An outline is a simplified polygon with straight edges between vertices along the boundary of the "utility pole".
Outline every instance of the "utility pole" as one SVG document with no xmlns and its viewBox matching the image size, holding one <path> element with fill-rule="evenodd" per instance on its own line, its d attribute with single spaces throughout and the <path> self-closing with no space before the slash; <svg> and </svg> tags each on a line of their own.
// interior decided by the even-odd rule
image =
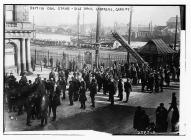
<svg viewBox="0 0 191 140">
<path fill-rule="evenodd" d="M 176 23 L 175 30 L 175 34 L 174 47 L 173 49 L 176 50 L 176 46 L 177 38 L 177 30 L 178 20 L 178 16 L 176 14 Z M 174 65 L 174 54 L 172 54 L 172 62 Z"/>
<path fill-rule="evenodd" d="M 130 15 L 129 26 L 129 30 L 128 41 L 129 46 L 131 42 L 131 31 L 132 17 L 132 5 L 130 8 Z M 130 55 L 128 51 L 127 54 L 127 62 L 129 68 L 130 60 Z"/>
<path fill-rule="evenodd" d="M 96 51 L 95 58 L 96 68 L 98 68 L 99 64 L 99 48 L 100 44 L 99 46 L 100 34 L 100 30 L 101 22 L 100 15 L 100 11 L 98 8 L 97 13 L 97 17 L 96 32 Z"/>
<path fill-rule="evenodd" d="M 175 34 L 174 47 L 175 50 L 176 48 L 177 36 L 177 32 L 178 20 L 178 16 L 176 14 L 176 21 Z"/>
<path fill-rule="evenodd" d="M 96 31 L 96 43 L 98 43 L 100 38 L 100 28 L 101 24 L 99 23 L 101 23 L 100 18 L 100 10 L 98 10 L 97 13 L 97 18 Z"/>
</svg>

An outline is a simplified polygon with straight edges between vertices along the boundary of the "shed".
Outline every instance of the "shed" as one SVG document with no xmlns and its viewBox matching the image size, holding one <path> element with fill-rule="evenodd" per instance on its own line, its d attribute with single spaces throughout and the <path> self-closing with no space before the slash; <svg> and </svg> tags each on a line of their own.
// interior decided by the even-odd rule
<svg viewBox="0 0 191 140">
<path fill-rule="evenodd" d="M 158 67 L 162 65 L 167 65 L 165 64 L 171 65 L 173 62 L 173 57 L 175 53 L 176 55 L 176 51 L 171 48 L 161 39 L 152 39 L 148 41 L 146 45 L 145 45 L 141 48 L 140 49 L 139 54 L 153 67 Z"/>
</svg>

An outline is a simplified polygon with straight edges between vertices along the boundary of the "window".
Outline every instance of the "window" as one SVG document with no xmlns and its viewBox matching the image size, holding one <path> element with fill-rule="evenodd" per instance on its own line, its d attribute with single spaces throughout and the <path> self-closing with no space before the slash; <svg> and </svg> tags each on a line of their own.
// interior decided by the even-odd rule
<svg viewBox="0 0 191 140">
<path fill-rule="evenodd" d="M 13 21 L 13 5 L 6 5 L 5 9 L 6 11 L 5 16 L 5 20 L 8 21 Z"/>
</svg>

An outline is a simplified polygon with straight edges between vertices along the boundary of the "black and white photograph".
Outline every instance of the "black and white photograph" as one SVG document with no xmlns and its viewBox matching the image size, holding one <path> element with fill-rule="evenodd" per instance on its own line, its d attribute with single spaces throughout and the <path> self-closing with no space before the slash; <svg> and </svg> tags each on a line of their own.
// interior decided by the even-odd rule
<svg viewBox="0 0 191 140">
<path fill-rule="evenodd" d="M 181 115 L 180 106 L 185 103 L 180 100 L 181 66 L 180 60 L 182 55 L 181 47 L 185 47 L 185 40 L 180 39 L 186 35 L 181 33 L 186 30 L 186 5 L 180 4 L 163 4 L 159 5 L 137 4 L 28 4 L 20 4 L 16 3 L 8 4 L 4 3 L 3 6 L 3 43 L 3 94 L 3 132 L 10 134 L 16 132 L 39 132 L 60 131 L 64 133 L 72 130 L 74 134 L 80 131 L 91 131 L 100 134 L 106 134 L 114 136 L 119 135 L 161 135 L 180 136 L 180 128 L 182 125 L 180 121 Z"/>
</svg>

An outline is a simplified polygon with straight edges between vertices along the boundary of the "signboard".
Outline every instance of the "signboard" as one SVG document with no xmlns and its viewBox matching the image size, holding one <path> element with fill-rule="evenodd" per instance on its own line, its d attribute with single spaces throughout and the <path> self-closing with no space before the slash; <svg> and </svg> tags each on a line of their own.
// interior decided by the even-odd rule
<svg viewBox="0 0 191 140">
<path fill-rule="evenodd" d="M 84 55 L 84 59 L 86 64 L 92 64 L 92 53 L 90 52 L 85 52 Z"/>
</svg>

